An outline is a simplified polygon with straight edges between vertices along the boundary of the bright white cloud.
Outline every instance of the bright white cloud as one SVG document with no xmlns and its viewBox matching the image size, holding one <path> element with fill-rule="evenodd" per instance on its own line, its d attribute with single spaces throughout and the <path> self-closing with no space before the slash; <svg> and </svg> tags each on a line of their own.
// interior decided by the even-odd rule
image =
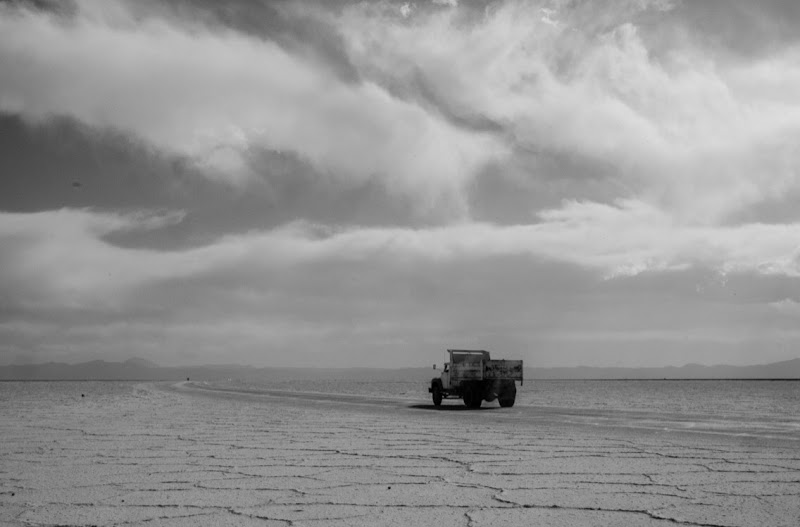
<svg viewBox="0 0 800 527">
<path fill-rule="evenodd" d="M 650 270 L 680 270 L 696 266 L 707 267 L 722 272 L 749 272 L 800 276 L 800 224 L 777 225 L 757 224 L 729 227 L 688 226 L 676 224 L 670 216 L 643 202 L 625 201 L 613 206 L 593 203 L 569 202 L 561 208 L 541 212 L 542 223 L 510 226 L 468 223 L 427 230 L 393 229 L 369 229 L 344 232 L 322 239 L 297 231 L 283 231 L 278 236 L 297 255 L 331 258 L 346 257 L 359 259 L 373 255 L 425 259 L 453 259 L 521 255 L 558 260 L 595 269 L 607 276 L 631 275 Z"/>
<path fill-rule="evenodd" d="M 401 83 L 421 73 L 427 86 L 456 113 L 466 116 L 481 115 L 503 125 L 516 143 L 525 148 L 583 157 L 603 166 L 629 193 L 624 196 L 646 200 L 686 223 L 717 224 L 752 205 L 775 198 L 800 183 L 800 159 L 794 146 L 800 133 L 800 101 L 796 85 L 800 70 L 795 48 L 756 62 L 719 60 L 698 41 L 688 39 L 672 42 L 668 53 L 652 54 L 639 28 L 630 21 L 638 9 L 670 9 L 665 2 L 634 2 L 597 6 L 560 2 L 535 4 L 512 1 L 495 4 L 476 20 L 466 22 L 460 13 L 447 11 L 416 18 L 413 24 L 396 24 L 378 9 L 356 6 L 346 12 L 340 23 L 358 68 L 388 82 Z M 601 21 L 609 27 L 598 30 Z"/>
<path fill-rule="evenodd" d="M 182 213 L 157 214 L 139 213 L 128 215 L 93 213 L 88 210 L 63 210 L 24 214 L 0 213 L 0 243 L 9 250 L 0 258 L 0 288 L 9 303 L 38 308 L 60 307 L 109 306 L 124 304 L 125 299 L 122 295 L 145 283 L 197 272 L 213 262 L 171 254 L 115 247 L 104 241 L 104 236 L 116 232 L 159 228 L 182 220 Z"/>
</svg>

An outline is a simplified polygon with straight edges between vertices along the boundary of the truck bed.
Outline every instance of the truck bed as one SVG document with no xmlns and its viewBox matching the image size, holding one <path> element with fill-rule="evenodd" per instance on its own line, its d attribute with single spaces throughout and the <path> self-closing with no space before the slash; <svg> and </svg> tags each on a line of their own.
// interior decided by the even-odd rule
<svg viewBox="0 0 800 527">
<path fill-rule="evenodd" d="M 475 362 L 455 363 L 451 365 L 451 382 L 456 383 L 462 381 L 505 380 L 523 381 L 523 360 L 481 360 Z"/>
</svg>

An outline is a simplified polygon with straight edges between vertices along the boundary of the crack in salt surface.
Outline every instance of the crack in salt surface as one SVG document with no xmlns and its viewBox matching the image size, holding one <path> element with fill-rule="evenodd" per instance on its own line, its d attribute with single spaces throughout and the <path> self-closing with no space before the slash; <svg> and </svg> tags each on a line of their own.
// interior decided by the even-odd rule
<svg viewBox="0 0 800 527">
<path fill-rule="evenodd" d="M 605 508 L 601 507 L 586 507 L 554 505 L 543 505 L 521 504 L 496 496 L 495 498 L 499 501 L 511 504 L 516 508 L 527 509 L 539 509 L 562 510 L 593 512 L 630 513 L 631 514 L 644 515 L 652 519 L 663 521 L 679 525 L 689 525 L 699 527 L 728 527 L 723 524 L 714 524 L 710 523 L 686 521 L 659 515 L 654 511 L 638 509 Z"/>
</svg>

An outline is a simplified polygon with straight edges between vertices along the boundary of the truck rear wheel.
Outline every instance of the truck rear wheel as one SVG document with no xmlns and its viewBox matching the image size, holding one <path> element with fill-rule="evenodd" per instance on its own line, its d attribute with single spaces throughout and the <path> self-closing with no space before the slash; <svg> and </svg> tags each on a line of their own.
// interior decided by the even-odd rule
<svg viewBox="0 0 800 527">
<path fill-rule="evenodd" d="M 499 399 L 499 403 L 501 407 L 513 407 L 513 406 L 515 402 L 515 397 L 510 397 L 512 398 L 503 398 Z"/>
<path fill-rule="evenodd" d="M 509 385 L 505 386 L 498 398 L 498 401 L 501 407 L 513 407 L 515 402 L 516 392 L 516 386 L 512 381 Z"/>
<path fill-rule="evenodd" d="M 432 398 L 434 406 L 440 406 L 442 402 L 443 396 L 441 389 L 440 384 L 434 384 L 432 388 Z"/>
</svg>

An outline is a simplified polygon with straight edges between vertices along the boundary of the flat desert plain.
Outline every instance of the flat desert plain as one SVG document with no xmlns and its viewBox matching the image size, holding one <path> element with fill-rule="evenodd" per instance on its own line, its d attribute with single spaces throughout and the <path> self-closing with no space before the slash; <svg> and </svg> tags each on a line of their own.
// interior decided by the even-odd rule
<svg viewBox="0 0 800 527">
<path fill-rule="evenodd" d="M 0 523 L 4 525 L 144 525 L 371 526 L 378 525 L 493 526 L 524 525 L 563 526 L 800 526 L 800 451 L 796 440 L 732 434 L 683 431 L 656 426 L 638 427 L 537 407 L 498 408 L 495 402 L 469 412 L 457 400 L 435 410 L 421 388 L 420 401 L 274 392 L 221 391 L 199 383 L 51 383 L 46 389 L 31 382 L 5 386 L 0 411 Z"/>
</svg>

